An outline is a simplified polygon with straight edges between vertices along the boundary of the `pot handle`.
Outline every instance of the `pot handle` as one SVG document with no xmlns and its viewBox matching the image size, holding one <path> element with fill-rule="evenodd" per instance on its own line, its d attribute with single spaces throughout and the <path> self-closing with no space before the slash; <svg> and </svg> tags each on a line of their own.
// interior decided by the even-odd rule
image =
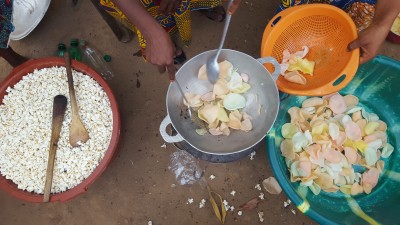
<svg viewBox="0 0 400 225">
<path fill-rule="evenodd" d="M 167 126 L 172 123 L 170 118 L 168 114 L 163 120 L 160 125 L 160 129 L 159 130 L 161 135 L 165 142 L 170 143 L 180 142 L 184 140 L 184 138 L 178 133 L 174 136 L 169 135 L 166 131 Z"/>
<path fill-rule="evenodd" d="M 272 79 L 276 82 L 281 72 L 280 69 L 280 65 L 275 58 L 271 57 L 262 57 L 264 58 L 260 58 L 256 60 L 262 64 L 269 63 L 273 64 L 274 68 L 274 71 L 271 76 L 272 76 Z"/>
</svg>

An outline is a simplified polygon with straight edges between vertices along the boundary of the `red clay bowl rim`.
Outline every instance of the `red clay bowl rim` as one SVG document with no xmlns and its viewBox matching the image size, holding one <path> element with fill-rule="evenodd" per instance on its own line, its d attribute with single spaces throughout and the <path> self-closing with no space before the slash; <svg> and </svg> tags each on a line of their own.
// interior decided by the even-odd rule
<svg viewBox="0 0 400 225">
<path fill-rule="evenodd" d="M 109 146 L 103 158 L 90 175 L 79 184 L 73 188 L 61 193 L 53 194 L 50 197 L 50 202 L 54 202 L 58 201 L 63 202 L 71 199 L 85 192 L 88 188 L 104 171 L 112 160 L 117 148 L 120 134 L 120 126 L 121 126 L 119 110 L 114 93 L 106 82 L 98 73 L 88 66 L 78 61 L 72 60 L 71 64 L 72 68 L 89 76 L 96 80 L 106 93 L 109 99 L 113 115 L 113 130 Z M 34 71 L 34 69 L 40 69 L 55 66 L 65 66 L 64 59 L 57 57 L 48 57 L 50 58 L 45 58 L 30 60 L 17 67 L 7 76 L 5 80 L 0 82 L 0 104 L 2 104 L 2 100 L 6 92 L 7 87 L 15 85 L 19 81 L 27 74 Z M 43 195 L 36 194 L 18 189 L 16 184 L 1 175 L 0 178 L 0 188 L 17 198 L 30 202 L 34 202 L 39 203 L 43 201 Z"/>
</svg>

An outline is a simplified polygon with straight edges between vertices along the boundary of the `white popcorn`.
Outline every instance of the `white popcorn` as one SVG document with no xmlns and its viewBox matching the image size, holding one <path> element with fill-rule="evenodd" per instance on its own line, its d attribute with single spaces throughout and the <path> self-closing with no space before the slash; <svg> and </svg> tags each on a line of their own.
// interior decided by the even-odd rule
<svg viewBox="0 0 400 225">
<path fill-rule="evenodd" d="M 242 216 L 243 212 L 242 211 L 238 211 L 237 215 L 238 213 L 238 216 Z"/>
<path fill-rule="evenodd" d="M 235 209 L 234 205 L 233 207 L 232 205 L 230 208 L 230 212 L 231 210 L 233 212 Z"/>
<path fill-rule="evenodd" d="M 256 153 L 254 150 L 253 152 L 251 152 L 250 156 L 250 160 L 254 160 L 254 155 L 255 157 Z"/>
<path fill-rule="evenodd" d="M 199 208 L 203 208 L 205 205 L 206 200 L 204 199 L 202 199 L 199 204 Z"/>
<path fill-rule="evenodd" d="M 230 206 L 228 201 L 224 199 L 223 201 L 223 205 L 224 205 L 226 211 L 228 211 L 229 210 L 231 206 Z"/>
<path fill-rule="evenodd" d="M 209 179 L 210 177 L 210 180 L 212 180 L 216 178 L 215 175 L 211 174 L 213 175 L 210 175 Z"/>
<path fill-rule="evenodd" d="M 148 225 L 153 225 L 152 221 L 148 221 Z"/>
<path fill-rule="evenodd" d="M 192 204 L 194 201 L 194 199 L 192 198 L 188 198 L 187 203 L 188 204 Z"/>
<path fill-rule="evenodd" d="M 232 190 L 230 194 L 233 196 L 235 196 L 236 192 L 235 190 Z"/>
<path fill-rule="evenodd" d="M 284 204 L 284 208 L 287 208 L 290 204 L 285 201 Z"/>
<path fill-rule="evenodd" d="M 258 197 L 262 200 L 264 200 L 264 193 L 260 193 Z"/>
<path fill-rule="evenodd" d="M 167 146 L 166 143 L 162 143 L 164 144 L 159 147 L 166 149 Z"/>
<path fill-rule="evenodd" d="M 53 67 L 34 71 L 33 73 L 28 74 L 12 87 L 7 88 L 8 93 L 3 99 L 3 103 L 0 107 L 0 172 L 5 178 L 13 181 L 19 189 L 42 194 L 45 180 L 49 150 L 54 97 L 60 94 L 69 97 L 66 71 L 64 67 Z M 90 139 L 74 149 L 69 143 L 69 125 L 71 121 L 71 108 L 69 103 L 67 109 L 63 123 L 57 148 L 51 193 L 56 193 L 65 191 L 74 187 L 80 183 L 90 175 L 104 157 L 110 143 L 113 126 L 112 110 L 107 95 L 99 84 L 92 78 L 79 72 L 73 71 L 74 81 L 80 116 L 89 133 Z"/>
<path fill-rule="evenodd" d="M 293 209 L 291 209 L 291 212 L 295 215 L 296 215 L 296 211 Z"/>
<path fill-rule="evenodd" d="M 256 189 L 260 191 L 262 190 L 260 184 L 256 184 L 255 186 L 255 190 Z"/>
<path fill-rule="evenodd" d="M 259 212 L 258 213 L 258 214 L 260 222 L 263 222 L 264 220 L 263 215 L 264 217 L 264 213 L 261 211 Z"/>
</svg>

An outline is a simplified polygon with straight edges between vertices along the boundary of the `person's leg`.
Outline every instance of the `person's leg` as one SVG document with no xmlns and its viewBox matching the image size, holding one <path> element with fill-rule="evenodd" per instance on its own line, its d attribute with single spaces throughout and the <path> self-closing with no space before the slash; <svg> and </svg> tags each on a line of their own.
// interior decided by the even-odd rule
<svg viewBox="0 0 400 225">
<path fill-rule="evenodd" d="M 28 60 L 28 59 L 24 57 L 17 53 L 9 46 L 8 48 L 0 48 L 0 57 L 4 58 L 11 66 L 16 67 Z"/>
<path fill-rule="evenodd" d="M 174 58 L 174 64 L 177 65 L 181 65 L 185 62 L 187 58 L 186 55 L 183 50 L 182 46 L 184 46 L 184 44 L 181 39 L 179 35 L 179 33 L 178 31 L 169 35 L 171 35 L 171 38 L 175 45 L 176 50 L 175 54 L 177 55 Z"/>
</svg>

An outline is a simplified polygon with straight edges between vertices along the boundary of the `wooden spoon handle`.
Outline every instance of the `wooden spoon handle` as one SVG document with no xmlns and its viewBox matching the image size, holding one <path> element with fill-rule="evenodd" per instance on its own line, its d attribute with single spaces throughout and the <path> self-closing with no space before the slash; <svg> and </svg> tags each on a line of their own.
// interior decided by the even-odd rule
<svg viewBox="0 0 400 225">
<path fill-rule="evenodd" d="M 53 171 L 56 151 L 58 140 L 60 136 L 61 129 L 64 118 L 65 113 L 67 104 L 67 98 L 62 95 L 58 95 L 54 98 L 53 107 L 52 130 L 50 144 L 48 163 L 46 174 L 43 203 L 49 201 L 52 183 L 53 177 Z"/>
<path fill-rule="evenodd" d="M 78 114 L 78 109 L 75 92 L 74 87 L 73 77 L 71 67 L 71 63 L 70 59 L 69 54 L 70 53 L 66 52 L 64 54 L 64 60 L 66 65 L 66 69 L 68 82 L 69 94 L 71 107 L 72 119 L 75 119 Z"/>
</svg>

